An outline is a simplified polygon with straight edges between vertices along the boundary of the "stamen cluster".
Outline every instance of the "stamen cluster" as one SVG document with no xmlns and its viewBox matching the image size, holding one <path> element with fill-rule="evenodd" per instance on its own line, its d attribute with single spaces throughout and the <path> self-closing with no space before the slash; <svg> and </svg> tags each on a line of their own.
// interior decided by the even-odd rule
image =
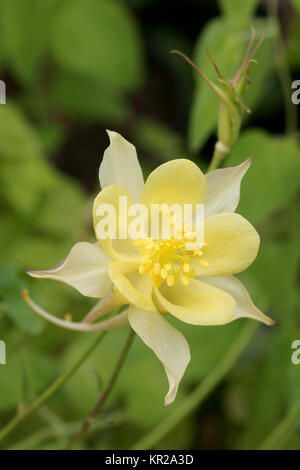
<svg viewBox="0 0 300 470">
<path fill-rule="evenodd" d="M 207 261 L 201 258 L 204 253 L 203 248 L 205 244 L 196 249 L 188 249 L 187 245 L 196 240 L 196 234 L 190 230 L 190 227 L 186 226 L 182 230 L 182 238 L 176 237 L 176 230 L 173 236 L 166 240 L 162 240 L 149 238 L 135 241 L 134 244 L 142 250 L 142 259 L 139 268 L 140 275 L 146 272 L 150 272 L 150 277 L 154 282 L 154 286 L 159 287 L 164 281 L 170 287 L 176 284 L 179 278 L 183 285 L 188 285 L 191 278 L 195 278 L 195 271 L 192 265 L 194 261 L 199 262 L 200 266 L 207 267 L 208 265 Z"/>
</svg>

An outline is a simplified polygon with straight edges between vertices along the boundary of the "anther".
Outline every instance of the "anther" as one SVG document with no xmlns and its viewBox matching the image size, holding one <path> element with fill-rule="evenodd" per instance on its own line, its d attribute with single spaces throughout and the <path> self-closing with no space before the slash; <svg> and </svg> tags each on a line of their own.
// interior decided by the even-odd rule
<svg viewBox="0 0 300 470">
<path fill-rule="evenodd" d="M 161 267 L 160 263 L 155 263 L 154 266 L 154 273 L 157 275 L 159 275 Z"/>
<path fill-rule="evenodd" d="M 191 268 L 190 269 L 190 264 L 186 263 L 183 265 L 183 270 L 186 274 L 187 273 L 189 272 Z"/>
<path fill-rule="evenodd" d="M 199 263 L 201 266 L 206 267 L 210 264 L 205 260 L 200 260 Z"/>
<path fill-rule="evenodd" d="M 195 250 L 194 253 L 195 256 L 202 256 L 203 255 L 203 251 L 201 250 Z"/>
<path fill-rule="evenodd" d="M 160 272 L 161 277 L 162 279 L 166 279 L 167 277 L 167 273 L 166 269 L 162 268 Z"/>
<path fill-rule="evenodd" d="M 168 274 L 166 281 L 168 286 L 170 286 L 170 287 L 174 285 L 174 275 L 170 274 L 169 276 Z"/>
<path fill-rule="evenodd" d="M 190 282 L 188 277 L 184 275 L 184 276 L 181 277 L 181 281 L 183 285 L 189 285 L 189 281 Z"/>
</svg>

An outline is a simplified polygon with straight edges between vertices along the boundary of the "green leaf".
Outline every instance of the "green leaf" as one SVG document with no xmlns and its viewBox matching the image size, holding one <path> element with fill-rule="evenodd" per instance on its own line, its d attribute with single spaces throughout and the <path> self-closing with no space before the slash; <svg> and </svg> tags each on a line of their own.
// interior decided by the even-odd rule
<svg viewBox="0 0 300 470">
<path fill-rule="evenodd" d="M 11 248 L 10 256 L 16 265 L 21 267 L 24 269 L 37 269 L 42 267 L 44 268 L 49 267 L 49 269 L 56 265 L 64 259 L 72 247 L 72 241 L 68 238 L 64 239 L 60 239 L 44 234 L 29 233 L 24 234 Z"/>
<path fill-rule="evenodd" d="M 0 107 L 0 186 L 3 199 L 17 212 L 28 215 L 38 205 L 41 195 L 52 185 L 54 178 L 54 173 L 48 163 L 43 157 L 41 153 L 40 144 L 38 137 L 19 111 L 12 105 L 7 104 Z"/>
<path fill-rule="evenodd" d="M 50 40 L 52 53 L 55 60 L 65 69 L 76 74 L 101 82 L 102 86 L 106 86 L 130 90 L 134 88 L 141 83 L 143 71 L 141 52 L 141 42 L 135 22 L 128 10 L 122 3 L 105 0 L 66 0 L 58 5 L 56 13 L 53 17 Z"/>
<path fill-rule="evenodd" d="M 254 369 L 249 377 L 250 383 L 246 381 L 245 386 L 245 391 L 248 396 L 249 403 L 247 420 L 243 432 L 238 439 L 239 445 L 242 449 L 253 449 L 258 447 L 272 430 L 283 416 L 287 384 L 287 369 L 290 359 L 290 348 L 291 328 L 279 327 L 273 329 L 266 335 L 262 339 L 260 346 L 260 363 L 256 362 Z M 258 345 L 256 342 L 256 350 Z"/>
<path fill-rule="evenodd" d="M 40 152 L 40 147 L 38 139 L 32 127 L 28 123 L 22 114 L 22 113 L 15 105 L 7 104 L 4 106 L 0 106 L 0 161 L 6 161 L 10 162 L 12 160 L 15 162 L 22 159 L 34 160 Z"/>
<path fill-rule="evenodd" d="M 16 272 L 14 268 L 10 266 L 6 265 L 0 265 L 0 295 L 2 296 L 5 291 L 6 291 L 15 285 L 18 281 L 18 277 Z"/>
<path fill-rule="evenodd" d="M 266 240 L 262 231 L 262 241 L 259 253 L 257 258 L 251 267 L 247 271 L 246 276 L 250 276 L 254 292 L 259 301 L 259 305 L 261 309 L 268 310 L 272 307 L 275 316 L 275 320 L 281 322 L 290 318 L 298 302 L 298 294 L 297 277 L 300 258 L 300 247 L 298 237 L 290 238 L 286 240 L 274 241 L 270 241 Z"/>
<path fill-rule="evenodd" d="M 223 326 L 212 326 L 206 327 L 196 326 L 192 326 L 174 319 L 171 315 L 168 315 L 168 321 L 179 330 L 183 333 L 190 346 L 191 352 L 191 361 L 189 364 L 184 377 L 185 383 L 191 383 L 196 384 L 211 371 L 216 364 L 225 353 L 239 333 L 243 325 L 243 321 L 236 321 Z"/>
<path fill-rule="evenodd" d="M 65 237 L 69 237 L 79 230 L 83 214 L 85 199 L 83 192 L 78 184 L 65 176 L 57 175 L 56 181 L 40 203 L 40 205 L 36 214 L 34 214 L 34 219 L 32 222 L 33 227 L 38 229 L 50 235 Z"/>
<path fill-rule="evenodd" d="M 222 18 L 217 18 L 207 24 L 197 41 L 194 57 L 195 62 L 199 67 L 212 81 L 217 82 L 216 73 L 206 53 L 207 48 L 224 78 L 232 78 L 239 69 L 251 35 L 250 27 L 242 31 L 233 31 L 229 24 Z M 201 148 L 209 137 L 216 130 L 220 102 L 213 92 L 201 78 L 197 76 L 194 100 L 191 108 L 188 139 L 191 150 L 195 151 Z M 259 65 L 252 64 L 250 76 L 251 82 L 245 95 L 244 100 L 247 106 L 254 110 L 258 103 L 264 89 L 263 85 L 272 67 L 271 38 L 276 32 L 274 25 L 263 20 L 255 20 L 254 25 L 260 35 L 265 30 L 266 38 L 256 56 Z"/>
<path fill-rule="evenodd" d="M 26 82 L 32 82 L 37 80 L 38 70 L 45 48 L 45 8 L 41 0 L 1 0 L 0 5 L 0 22 L 2 33 L 2 46 L 6 55 L 6 61 L 12 68 L 17 77 Z"/>
<path fill-rule="evenodd" d="M 219 0 L 220 7 L 226 17 L 229 21 L 233 27 L 244 27 L 248 25 L 257 7 L 259 0 L 242 0 L 244 1 L 236 0 Z"/>
<path fill-rule="evenodd" d="M 5 365 L 1 365 L 0 368 L 1 392 L 0 409 L 3 410 L 15 407 L 20 403 L 21 399 L 20 367 L 20 359 L 15 353 L 13 356 L 9 354 L 9 351 L 7 351 L 7 358 L 6 356 L 7 364 Z"/>
<path fill-rule="evenodd" d="M 8 347 L 7 354 L 7 361 L 6 365 L 0 367 L 1 393 L 0 410 L 5 410 L 16 407 L 21 403 L 22 397 L 22 386 L 21 361 L 20 352 L 17 350 L 11 351 Z M 55 361 L 46 356 L 40 351 L 27 350 L 26 353 L 28 365 L 30 366 L 30 383 L 31 389 L 36 396 L 43 391 L 48 384 L 54 379 L 54 373 L 56 366 Z"/>
<path fill-rule="evenodd" d="M 141 119 L 135 127 L 134 132 L 133 141 L 144 150 L 160 161 L 167 161 L 176 157 L 185 155 L 184 143 L 181 135 L 174 130 L 158 122 L 147 119 Z"/>
<path fill-rule="evenodd" d="M 15 107 L 6 104 L 0 107 L 0 188 L 3 199 L 16 213 L 22 216 L 31 216 L 32 226 L 59 235 L 64 235 L 72 233 L 79 222 L 84 200 L 84 195 L 78 184 L 65 176 L 61 176 L 59 172 L 54 170 L 42 154 L 38 137 Z"/>
<path fill-rule="evenodd" d="M 1 224 L 3 224 L 0 231 L 0 245 L 5 246 L 5 250 L 2 250 L 1 255 L 1 263 L 8 265 L 15 265 L 15 260 L 13 256 L 13 252 L 19 241 L 26 232 L 23 225 L 17 218 L 14 213 L 10 210 L 11 211 L 1 211 Z M 5 279 L 6 274 L 4 274 Z"/>
<path fill-rule="evenodd" d="M 300 11 L 300 0 L 291 0 L 292 5 L 299 11 Z"/>
<path fill-rule="evenodd" d="M 295 68 L 299 67 L 300 63 L 300 50 L 299 46 L 300 40 L 300 15 L 297 16 L 290 26 L 289 34 L 287 40 L 287 59 L 289 64 L 291 68 Z"/>
<path fill-rule="evenodd" d="M 256 224 L 262 222 L 272 215 L 275 211 L 279 211 L 285 207 L 292 201 L 300 187 L 300 151 L 296 140 L 292 138 L 282 138 L 270 136 L 264 131 L 252 129 L 243 133 L 226 161 L 226 166 L 233 166 L 239 164 L 252 154 L 253 160 L 251 166 L 243 180 L 240 203 L 238 209 L 240 213 Z"/>
<path fill-rule="evenodd" d="M 42 330 L 43 324 L 42 320 L 35 314 L 25 302 L 21 294 L 22 290 L 22 284 L 18 284 L 4 293 L 3 299 L 0 304 L 0 311 L 6 315 L 19 327 L 23 330 L 29 333 L 34 334 L 38 334 Z"/>
<path fill-rule="evenodd" d="M 79 76 L 75 74 L 61 71 L 56 75 L 51 91 L 51 106 L 57 106 L 72 116 L 78 117 L 82 119 L 105 119 L 119 121 L 125 118 L 128 111 L 128 105 L 125 99 L 118 90 L 108 84 L 103 84 L 101 80 L 88 78 L 84 76 Z"/>
</svg>

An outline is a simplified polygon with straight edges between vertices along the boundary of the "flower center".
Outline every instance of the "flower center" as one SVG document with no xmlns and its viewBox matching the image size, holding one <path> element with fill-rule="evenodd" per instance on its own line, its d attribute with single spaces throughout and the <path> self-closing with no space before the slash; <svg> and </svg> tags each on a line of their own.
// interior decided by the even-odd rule
<svg viewBox="0 0 300 470">
<path fill-rule="evenodd" d="M 169 287 L 175 285 L 179 279 L 184 285 L 188 285 L 191 278 L 195 278 L 195 272 L 191 261 L 197 261 L 201 266 L 208 267 L 208 263 L 205 259 L 200 259 L 204 253 L 203 248 L 205 244 L 198 249 L 188 250 L 186 244 L 195 241 L 196 236 L 195 232 L 187 231 L 186 226 L 183 230 L 183 234 L 182 238 L 178 238 L 172 237 L 166 240 L 157 240 L 150 238 L 135 241 L 134 244 L 142 250 L 142 259 L 139 268 L 140 274 L 148 272 L 156 287 L 160 286 L 165 281 Z"/>
</svg>

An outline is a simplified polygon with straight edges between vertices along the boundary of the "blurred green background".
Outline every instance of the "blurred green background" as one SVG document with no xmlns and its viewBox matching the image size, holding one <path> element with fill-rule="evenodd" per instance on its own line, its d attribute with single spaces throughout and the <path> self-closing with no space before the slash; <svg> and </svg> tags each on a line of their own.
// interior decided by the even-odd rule
<svg viewBox="0 0 300 470">
<path fill-rule="evenodd" d="M 217 1 L 181 0 L 0 0 L 0 79 L 6 82 L 6 105 L 0 105 L 0 338 L 7 344 L 7 365 L 0 365 L 0 427 L 49 385 L 80 353 L 92 340 L 94 335 L 70 332 L 47 324 L 30 311 L 19 294 L 25 286 L 42 306 L 60 316 L 69 311 L 79 321 L 92 303 L 70 288 L 51 281 L 30 280 L 24 271 L 29 268 L 50 268 L 63 259 L 76 240 L 93 240 L 91 212 L 93 199 L 99 190 L 98 171 L 103 152 L 109 143 L 105 128 L 116 130 L 136 145 L 145 176 L 159 164 L 172 158 L 185 156 L 192 159 L 205 170 L 213 152 L 219 103 L 211 91 L 182 59 L 169 53 L 170 49 L 179 49 L 189 55 L 210 78 L 217 80 L 206 53 L 207 48 L 224 76 L 230 78 L 237 71 L 250 38 L 250 24 L 255 25 L 258 35 L 265 31 L 265 40 L 257 55 L 258 64 L 251 65 L 251 81 L 244 100 L 253 112 L 244 119 L 241 134 L 224 166 L 236 165 L 252 154 L 254 158 L 251 168 L 243 181 L 239 211 L 255 225 L 261 235 L 261 249 L 256 262 L 242 277 L 259 307 L 280 323 L 274 328 L 260 326 L 248 348 L 231 371 L 200 408 L 157 444 L 157 448 L 182 449 L 251 449 L 257 447 L 300 398 L 300 367 L 291 363 L 292 341 L 300 339 L 299 276 L 300 246 L 300 154 L 297 115 L 300 108 L 291 103 L 291 80 L 300 79 L 300 1 L 221 0 Z M 193 327 L 176 321 L 176 327 L 184 333 L 191 347 L 192 359 L 180 387 L 177 402 L 164 410 L 162 406 L 167 384 L 162 365 L 137 337 L 114 390 L 95 426 L 75 447 L 85 449 L 126 449 L 169 415 L 218 363 L 243 327 L 244 320 L 220 327 Z M 8 449 L 61 449 L 92 408 L 116 361 L 127 334 L 126 328 L 108 333 L 104 340 L 74 376 L 42 407 L 19 426 L 1 445 Z M 286 437 L 283 447 L 300 449 L 300 427 Z"/>
</svg>

